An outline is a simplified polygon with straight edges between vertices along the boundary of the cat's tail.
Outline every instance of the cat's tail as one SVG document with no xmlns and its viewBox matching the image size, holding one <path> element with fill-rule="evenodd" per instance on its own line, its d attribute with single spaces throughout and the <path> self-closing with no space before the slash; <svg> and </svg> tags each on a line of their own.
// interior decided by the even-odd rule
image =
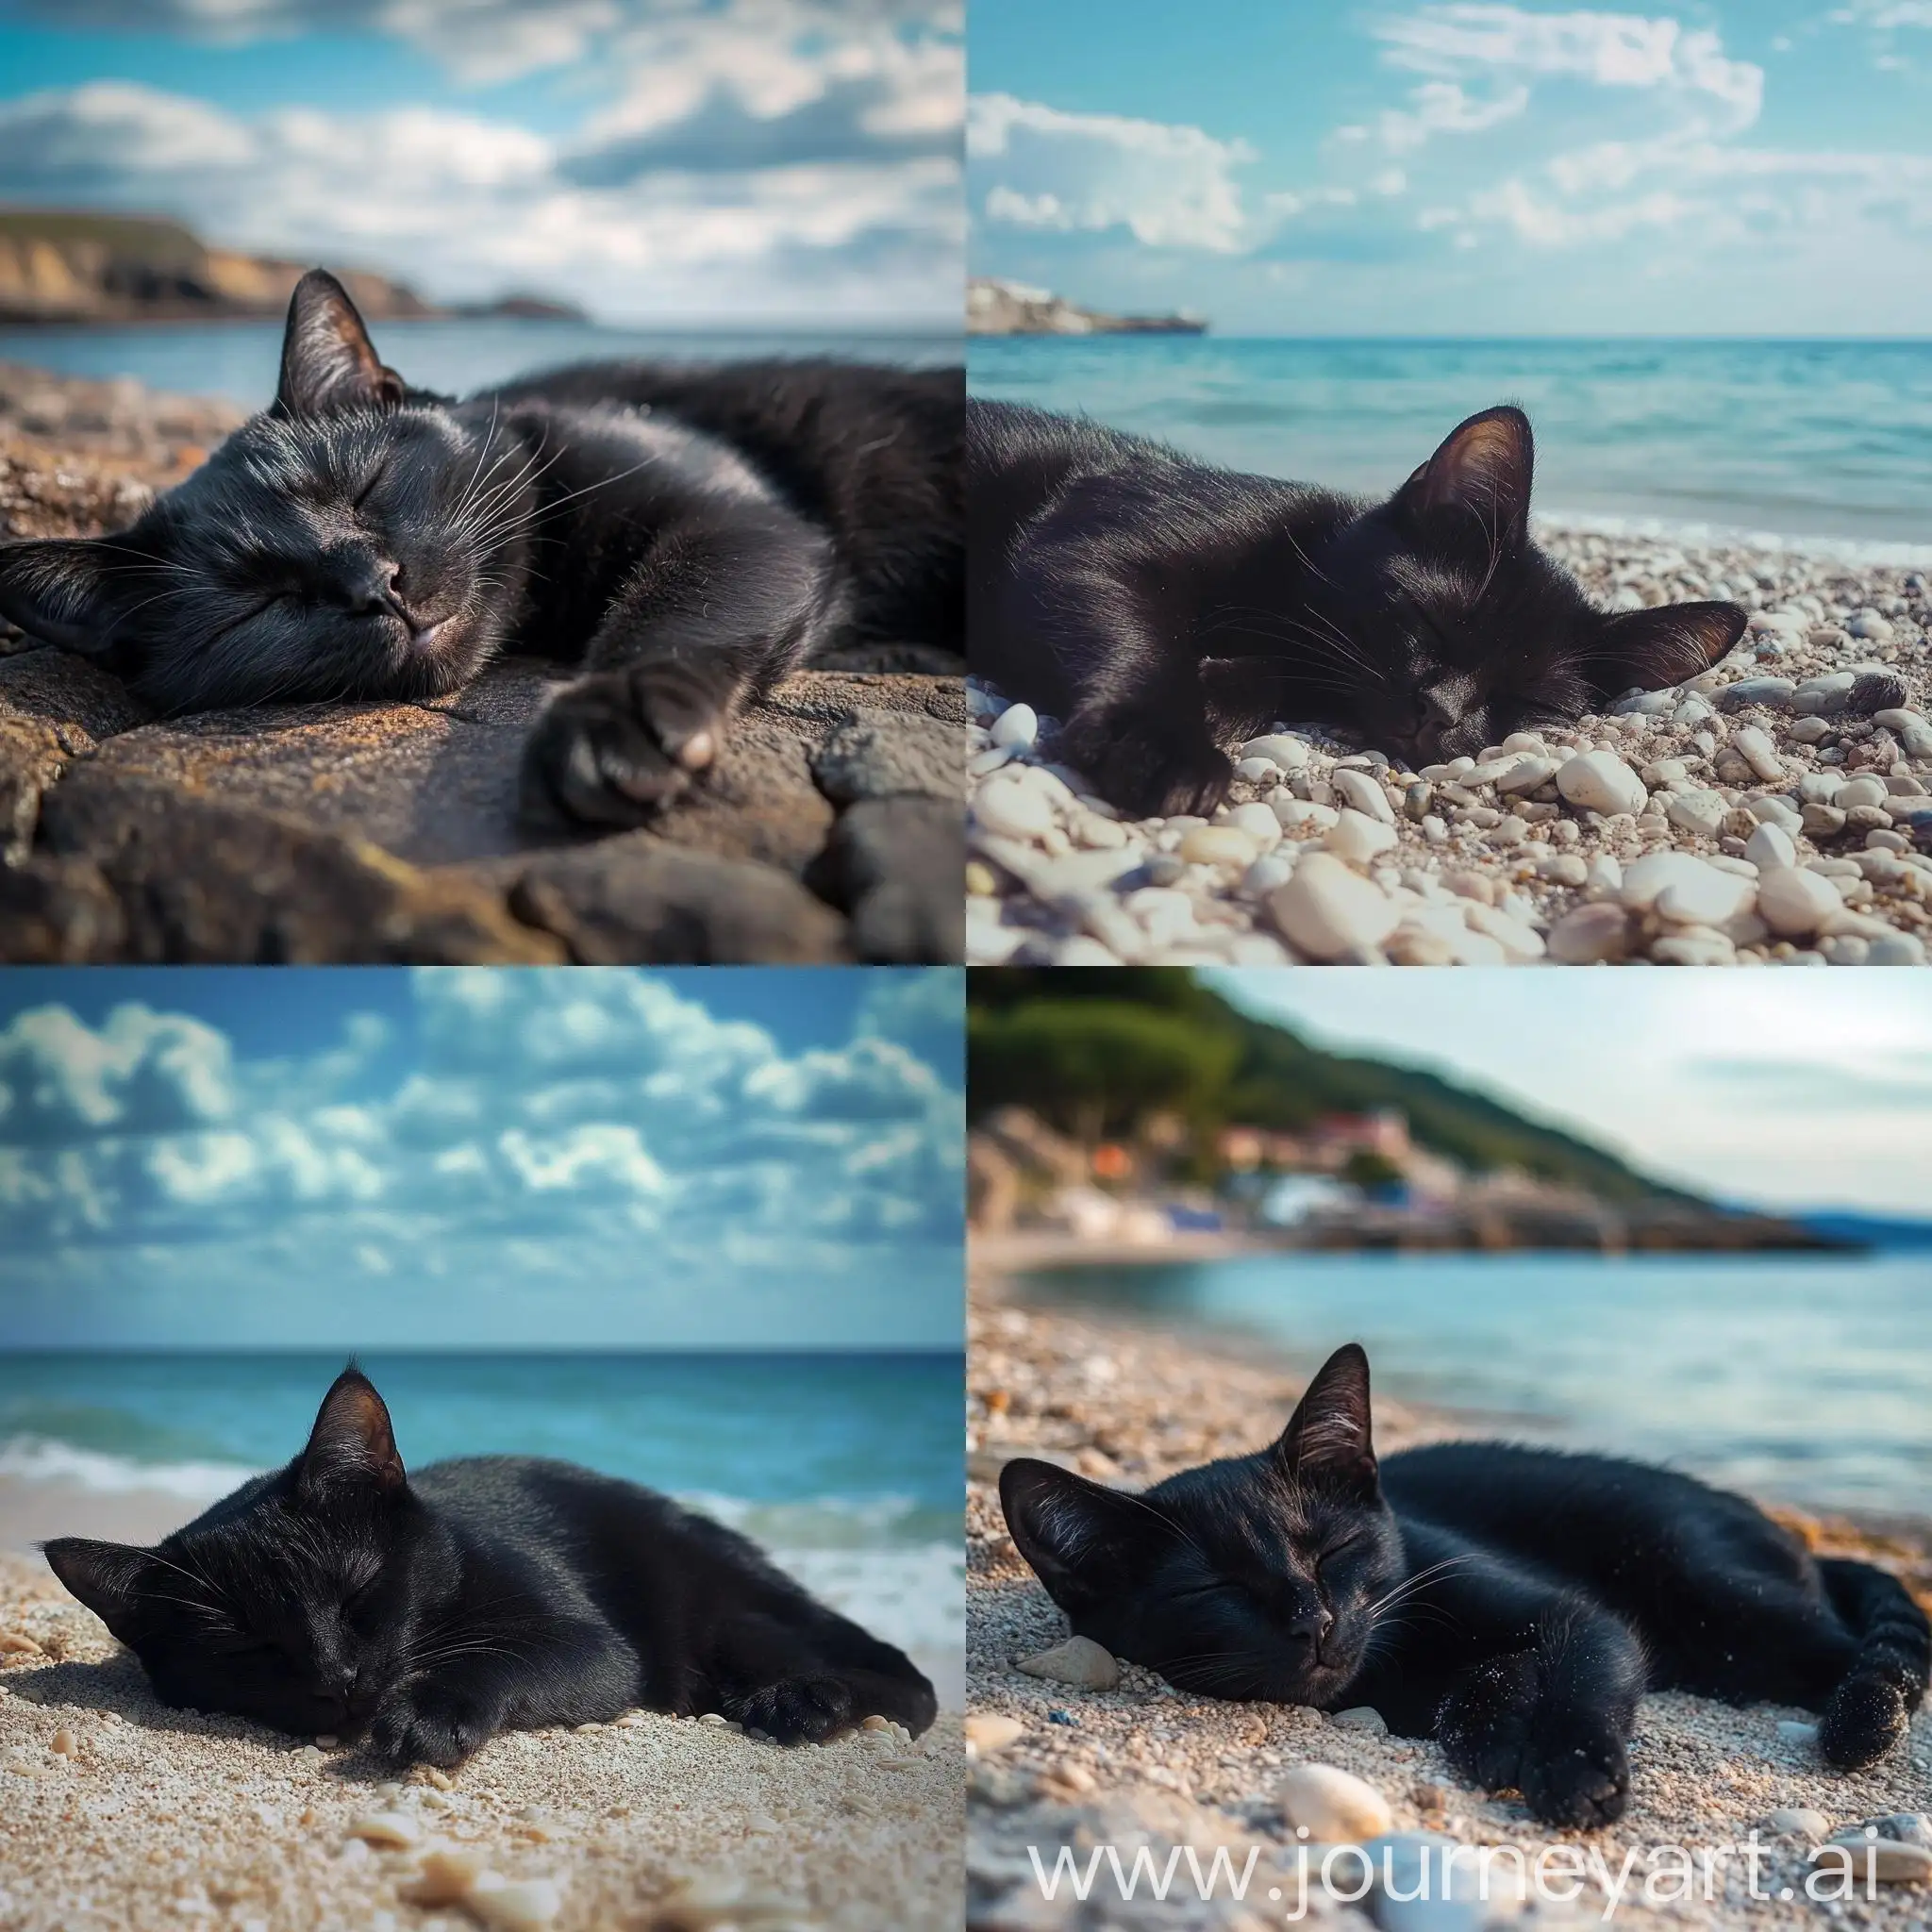
<svg viewBox="0 0 1932 1932">
<path fill-rule="evenodd" d="M 1876 1760 L 1900 1738 L 1932 1679 L 1932 1622 L 1897 1578 L 1874 1565 L 1853 1559 L 1822 1557 L 1817 1561 L 1831 1603 L 1859 1645 L 1850 1671 L 1832 1692 L 1820 1725 L 1819 1745 L 1825 1761 L 1842 1770 L 1861 1769 Z"/>
</svg>

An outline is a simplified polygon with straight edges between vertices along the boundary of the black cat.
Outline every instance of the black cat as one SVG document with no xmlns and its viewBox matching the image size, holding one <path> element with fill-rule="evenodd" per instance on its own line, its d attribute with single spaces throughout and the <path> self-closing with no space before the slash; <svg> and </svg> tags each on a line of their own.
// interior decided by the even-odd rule
<svg viewBox="0 0 1932 1932">
<path fill-rule="evenodd" d="M 937 1713 L 933 1688 L 903 1654 L 812 1599 L 741 1536 L 643 1488 L 560 1462 L 517 1457 L 457 1458 L 405 1475 L 381 1396 L 352 1365 L 327 1391 L 307 1447 L 284 1471 L 255 1478 L 151 1550 L 68 1537 L 43 1546 L 55 1574 L 138 1657 L 164 1705 L 237 1714 L 292 1734 L 358 1733 L 384 1761 L 455 1766 L 501 1730 L 609 1720 L 635 1705 L 683 1715 L 718 1712 L 785 1743 L 821 1740 L 874 1713 L 923 1732 Z"/>
<path fill-rule="evenodd" d="M 1000 1474 L 1002 1507 L 1018 1547 L 1077 1631 L 1198 1694 L 1336 1708 L 1373 1705 L 1398 1735 L 1439 1738 L 1456 1773 L 1485 1790 L 1518 1789 L 1535 1816 L 1553 1824 L 1597 1825 L 1622 1815 L 1629 1787 L 1625 1745 L 1644 1690 L 1680 1690 L 1737 1704 L 1766 1700 L 1821 1712 L 1820 1750 L 1843 1770 L 1870 1765 L 1900 1739 L 1927 1685 L 1932 1639 L 1926 1616 L 1893 1576 L 1861 1561 L 1814 1557 L 1752 1504 L 1672 1472 L 1625 1461 L 1476 1441 L 1422 1447 L 1377 1460 L 1371 1446 L 1368 1358 L 1350 1343 L 1325 1363 L 1271 1449 L 1180 1473 L 1140 1495 L 1111 1491 L 1037 1459 L 1015 1459 Z"/>
<path fill-rule="evenodd" d="M 860 640 L 960 646 L 963 565 L 959 462 L 964 378 L 958 369 L 916 371 L 808 360 L 680 366 L 627 362 L 570 367 L 458 402 L 412 388 L 381 361 L 341 285 L 318 270 L 304 277 L 291 299 L 276 398 L 126 530 L 99 540 L 27 541 L 0 550 L 0 611 L 30 633 L 105 660 L 165 712 L 281 700 L 420 698 L 458 689 L 499 650 L 527 651 L 586 667 L 538 724 L 525 758 L 525 804 L 534 817 L 603 826 L 644 821 L 716 759 L 732 708 L 826 646 Z"/>
<path fill-rule="evenodd" d="M 1222 800 L 1233 773 L 1219 745 L 1285 718 L 1329 723 L 1415 764 L 1477 753 L 1513 730 L 1565 724 L 1628 690 L 1676 684 L 1723 658 L 1743 633 L 1747 613 L 1733 604 L 1695 603 L 1607 616 L 1527 536 L 1533 450 L 1528 418 L 1508 406 L 1473 415 L 1383 504 L 1210 467 L 1149 441 L 1022 407 L 970 401 L 967 412 L 968 668 L 1063 721 L 1062 755 L 1116 805 L 1140 816 L 1209 810 Z"/>
</svg>

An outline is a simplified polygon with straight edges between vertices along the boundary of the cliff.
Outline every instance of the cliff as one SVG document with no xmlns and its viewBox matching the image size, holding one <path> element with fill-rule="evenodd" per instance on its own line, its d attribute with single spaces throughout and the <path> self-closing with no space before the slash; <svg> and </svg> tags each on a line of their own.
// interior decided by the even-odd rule
<svg viewBox="0 0 1932 1932">
<path fill-rule="evenodd" d="M 990 278 L 974 278 L 967 285 L 966 334 L 971 335 L 1205 334 L 1207 322 L 1181 315 L 1151 316 L 1120 316 L 1082 308 L 1052 293 Z"/>
</svg>

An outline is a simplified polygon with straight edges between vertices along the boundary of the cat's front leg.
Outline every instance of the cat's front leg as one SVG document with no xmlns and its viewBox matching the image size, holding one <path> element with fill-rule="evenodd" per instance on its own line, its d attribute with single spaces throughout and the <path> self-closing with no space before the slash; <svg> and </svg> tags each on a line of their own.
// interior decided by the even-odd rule
<svg viewBox="0 0 1932 1932">
<path fill-rule="evenodd" d="M 732 714 L 747 695 L 764 691 L 808 654 L 837 623 L 843 608 L 829 541 L 794 517 L 758 508 L 659 533 L 606 613 L 587 653 L 587 673 L 549 705 L 525 748 L 520 791 L 524 816 L 541 823 L 607 829 L 647 823 L 700 780 L 723 754 Z"/>
<path fill-rule="evenodd" d="M 492 1676 L 429 1675 L 408 1682 L 392 1690 L 369 1721 L 364 1741 L 372 1755 L 402 1770 L 421 1762 L 447 1770 L 458 1767 L 506 1725 L 509 1701 L 504 1687 Z"/>
<path fill-rule="evenodd" d="M 1101 796 L 1135 819 L 1183 814 L 1208 815 L 1224 801 L 1234 776 L 1232 764 L 1211 739 L 1199 703 L 1181 699 L 1171 707 L 1084 708 L 1067 721 L 1059 742 L 1062 759 L 1091 780 Z"/>
</svg>

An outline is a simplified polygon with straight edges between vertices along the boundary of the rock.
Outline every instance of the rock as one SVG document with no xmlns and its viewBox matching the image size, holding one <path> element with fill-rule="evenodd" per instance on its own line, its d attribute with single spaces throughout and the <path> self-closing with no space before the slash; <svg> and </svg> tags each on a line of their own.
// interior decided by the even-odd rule
<svg viewBox="0 0 1932 1932">
<path fill-rule="evenodd" d="M 1286 834 L 1292 836 L 1306 836 L 1313 832 L 1330 830 L 1339 821 L 1339 813 L 1331 807 L 1278 794 L 1267 801 Z"/>
<path fill-rule="evenodd" d="M 940 719 L 905 715 L 859 708 L 809 756 L 809 765 L 822 791 L 841 804 L 903 794 L 920 794 L 958 801 L 962 798 L 963 738 L 957 725 Z M 1008 749 L 1016 741 L 998 735 L 1007 719 L 1027 708 L 1017 705 L 1003 716 L 993 734 L 995 746 Z"/>
<path fill-rule="evenodd" d="M 1898 1812 L 1882 1817 L 1863 1820 L 1857 1827 L 1850 1827 L 1833 1836 L 1846 1840 L 1870 1830 L 1879 1838 L 1932 1849 L 1932 1816 L 1922 1812 Z"/>
<path fill-rule="evenodd" d="M 1808 801 L 1803 808 L 1802 829 L 1814 839 L 1826 839 L 1836 836 L 1844 830 L 1847 819 L 1846 812 L 1835 806 Z"/>
<path fill-rule="evenodd" d="M 1624 870 L 1619 891 L 1619 901 L 1626 910 L 1637 912 L 1650 911 L 1660 894 L 1673 884 L 1694 882 L 1715 870 L 1694 854 L 1663 851 L 1645 854 Z"/>
<path fill-rule="evenodd" d="M 1008 707 L 993 723 L 989 735 L 993 745 L 1022 752 L 1032 748 L 1037 741 L 1039 734 L 1039 722 L 1037 714 L 1031 707 L 1023 703 L 1016 703 Z"/>
<path fill-rule="evenodd" d="M 1836 1837 L 1815 1854 L 1814 1863 L 1822 1871 L 1848 1872 L 1855 1884 L 1869 1878 L 1878 1882 L 1924 1884 L 1932 1880 L 1932 1850 L 1921 1844 L 1900 1842 L 1883 1838 L 1867 1838 L 1861 1834 L 1852 1839 Z"/>
<path fill-rule="evenodd" d="M 1793 680 L 1780 677 L 1755 677 L 1741 680 L 1723 689 L 1718 694 L 1718 707 L 1722 711 L 1732 712 L 1757 706 L 1784 707 L 1797 690 Z"/>
<path fill-rule="evenodd" d="M 1563 761 L 1547 755 L 1531 755 L 1518 758 L 1494 780 L 1495 789 L 1500 795 L 1508 796 L 1534 791 L 1558 773 Z"/>
<path fill-rule="evenodd" d="M 1362 1706 L 1348 1707 L 1331 1714 L 1330 1722 L 1337 1727 L 1362 1732 L 1371 1736 L 1383 1737 L 1389 1735 L 1389 1727 L 1379 1711 L 1372 1707 Z"/>
<path fill-rule="evenodd" d="M 1776 823 L 1760 823 L 1746 841 L 1744 857 L 1763 870 L 1775 867 L 1790 867 L 1797 863 L 1796 847 L 1788 831 Z"/>
<path fill-rule="evenodd" d="M 1562 797 L 1579 808 L 1607 814 L 1641 811 L 1649 796 L 1635 772 L 1613 752 L 1594 751 L 1574 756 L 1559 768 L 1555 777 Z"/>
<path fill-rule="evenodd" d="M 1621 907 L 1607 900 L 1574 908 L 1553 927 L 1547 941 L 1548 957 L 1557 964 L 1585 965 L 1619 960 L 1628 955 L 1628 918 Z"/>
<path fill-rule="evenodd" d="M 1720 925 L 1750 906 L 1755 889 L 1751 881 L 1705 864 L 1693 872 L 1688 869 L 1666 883 L 1652 904 L 1658 917 L 1676 924 L 1694 925 Z"/>
<path fill-rule="evenodd" d="M 1716 791 L 1699 790 L 1671 795 L 1665 807 L 1665 814 L 1670 823 L 1697 836 L 1716 839 L 1729 808 L 1724 797 Z"/>
<path fill-rule="evenodd" d="M 854 804 L 838 817 L 826 846 L 807 870 L 807 883 L 850 917 L 849 951 L 861 960 L 881 963 L 956 963 L 964 957 L 962 878 L 965 856 L 959 809 L 956 802 L 935 798 L 903 796 Z M 801 907 L 794 949 L 828 943 L 824 925 L 808 918 Z"/>
<path fill-rule="evenodd" d="M 1357 1776 L 1329 1765 L 1308 1762 L 1291 1767 L 1282 1777 L 1278 1796 L 1283 1816 L 1291 1829 L 1307 1831 L 1310 1840 L 1326 1843 L 1361 1842 L 1390 1832 L 1393 1822 L 1390 1805 L 1374 1788 Z"/>
<path fill-rule="evenodd" d="M 1022 840 L 1038 840 L 1054 825 L 1056 817 L 1052 802 L 1044 792 L 1015 776 L 1002 773 L 981 785 L 973 799 L 973 816 L 977 823 L 996 834 Z"/>
<path fill-rule="evenodd" d="M 1760 1829 L 1774 1837 L 1797 1837 L 1815 1842 L 1822 1842 L 1831 1832 L 1830 1821 L 1824 1814 L 1809 1808 L 1780 1807 L 1770 1811 L 1760 1822 Z"/>
<path fill-rule="evenodd" d="M 1204 824 L 1190 829 L 1183 837 L 1177 849 L 1178 856 L 1186 862 L 1246 867 L 1257 855 L 1257 842 L 1243 831 L 1229 824 Z"/>
<path fill-rule="evenodd" d="M 1025 1726 L 1012 1717 L 992 1713 L 971 1713 L 965 1718 L 963 1726 L 968 1757 L 988 1759 L 1008 1748 L 1025 1735 Z"/>
<path fill-rule="evenodd" d="M 485 1873 L 461 1901 L 468 1911 L 489 1932 L 538 1932 L 553 1924 L 563 1909 L 559 1886 L 553 1880 L 542 1878 L 506 1880 Z"/>
<path fill-rule="evenodd" d="M 1880 641 L 1890 641 L 1894 635 L 1893 625 L 1875 609 L 1868 608 L 1857 612 L 1845 627 L 1853 638 Z"/>
<path fill-rule="evenodd" d="M 1015 1668 L 1029 1675 L 1087 1690 L 1105 1691 L 1116 1689 L 1121 1677 L 1117 1661 L 1103 1646 L 1082 1636 L 1074 1636 L 1046 1651 L 1018 1662 Z"/>
<path fill-rule="evenodd" d="M 1394 811 L 1386 790 L 1372 774 L 1356 770 L 1339 769 L 1332 774 L 1331 782 L 1335 790 L 1350 807 L 1375 822 L 1391 825 L 1395 823 Z"/>
<path fill-rule="evenodd" d="M 405 1812 L 391 1810 L 353 1817 L 347 1827 L 350 1836 L 367 1842 L 387 1847 L 408 1847 L 418 1843 L 422 1837 L 422 1827 L 416 1818 Z"/>
<path fill-rule="evenodd" d="M 1227 826 L 1245 834 L 1254 843 L 1257 851 L 1265 852 L 1278 842 L 1284 834 L 1281 824 L 1271 807 L 1263 802 L 1252 802 L 1232 808 L 1225 822 Z"/>
<path fill-rule="evenodd" d="M 1282 769 L 1270 759 L 1257 757 L 1241 758 L 1237 763 L 1235 769 L 1237 778 L 1252 784 L 1265 784 L 1278 779 Z"/>
<path fill-rule="evenodd" d="M 1247 741 L 1239 748 L 1241 758 L 1257 758 L 1269 759 L 1282 771 L 1291 773 L 1304 769 L 1307 763 L 1308 748 L 1303 740 L 1288 734 L 1272 734 Z"/>
<path fill-rule="evenodd" d="M 1832 880 L 1807 869 L 1790 865 L 1772 868 L 1761 875 L 1755 910 L 1773 933 L 1787 938 L 1800 938 L 1815 934 L 1843 908 L 1842 895 Z"/>
<path fill-rule="evenodd" d="M 1815 1723 L 1792 1720 L 1778 1720 L 1775 1726 L 1778 1736 L 1787 1742 L 1805 1747 L 1815 1746 L 1818 1727 Z"/>
<path fill-rule="evenodd" d="M 1757 776 L 1769 782 L 1782 782 L 1784 768 L 1768 733 L 1756 726 L 1745 726 L 1734 732 L 1730 741 L 1732 747 Z"/>
<path fill-rule="evenodd" d="M 1323 849 L 1353 864 L 1363 865 L 1379 854 L 1397 846 L 1398 836 L 1393 825 L 1380 823 L 1351 808 L 1341 812 L 1337 825 L 1326 834 L 1323 841 Z"/>
<path fill-rule="evenodd" d="M 1359 876 L 1339 858 L 1321 851 L 1304 856 L 1291 879 L 1270 895 L 1267 904 L 1274 922 L 1294 947 L 1317 960 L 1337 960 L 1376 947 L 1393 932 L 1400 920 L 1400 910 L 1376 885 Z"/>
</svg>

